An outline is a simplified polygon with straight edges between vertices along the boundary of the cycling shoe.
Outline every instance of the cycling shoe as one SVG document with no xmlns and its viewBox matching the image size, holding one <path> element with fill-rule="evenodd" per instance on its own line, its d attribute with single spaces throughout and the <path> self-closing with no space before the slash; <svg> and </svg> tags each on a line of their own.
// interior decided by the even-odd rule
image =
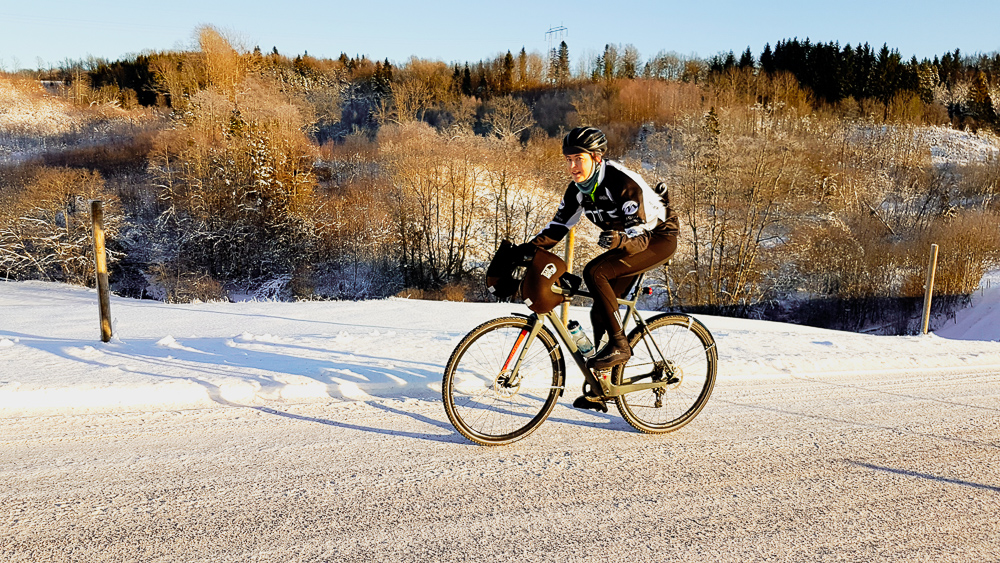
<svg viewBox="0 0 1000 563">
<path fill-rule="evenodd" d="M 586 394 L 579 397 L 573 402 L 573 407 L 581 409 L 589 409 L 606 413 L 608 412 L 608 408 L 604 399 L 591 396 Z"/>
</svg>

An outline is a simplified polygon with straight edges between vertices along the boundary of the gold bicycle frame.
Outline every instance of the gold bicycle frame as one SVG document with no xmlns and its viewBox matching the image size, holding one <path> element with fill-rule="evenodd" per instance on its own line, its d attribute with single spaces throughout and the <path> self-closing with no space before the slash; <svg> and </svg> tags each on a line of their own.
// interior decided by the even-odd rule
<svg viewBox="0 0 1000 563">
<path fill-rule="evenodd" d="M 534 313 L 527 317 L 531 322 L 530 329 L 525 329 L 520 336 L 509 354 L 503 371 L 508 372 L 508 367 L 519 346 L 523 345 L 508 378 L 512 383 L 516 383 L 521 363 L 530 347 L 547 320 L 554 327 L 559 338 L 568 349 L 592 389 L 600 389 L 604 398 L 616 397 L 625 393 L 649 389 L 663 388 L 670 384 L 670 376 L 659 380 L 640 383 L 638 381 L 654 375 L 656 367 L 651 372 L 627 379 L 616 384 L 610 379 L 611 369 L 593 371 L 586 365 L 587 359 L 581 355 L 575 341 L 554 311 L 543 313 Z M 638 313 L 636 308 L 642 276 L 637 279 L 630 299 L 617 298 L 619 306 L 625 305 L 627 309 L 621 323 L 623 332 L 631 318 L 637 326 L 646 330 L 646 323 Z M 650 351 L 651 357 L 666 360 L 653 338 L 646 338 L 648 330 L 642 339 L 648 348 L 652 341 L 652 347 L 656 349 L 656 356 Z M 573 295 L 592 297 L 589 293 L 581 291 L 573 293 L 567 292 L 557 285 L 553 285 L 552 290 L 569 298 Z M 657 368 L 663 369 L 664 365 Z"/>
</svg>

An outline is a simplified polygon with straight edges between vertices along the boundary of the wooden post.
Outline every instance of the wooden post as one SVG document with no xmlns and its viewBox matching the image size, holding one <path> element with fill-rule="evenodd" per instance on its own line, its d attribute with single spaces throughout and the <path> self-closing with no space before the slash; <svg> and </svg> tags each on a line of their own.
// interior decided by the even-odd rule
<svg viewBox="0 0 1000 563">
<path fill-rule="evenodd" d="M 565 255 L 565 261 L 567 265 L 567 272 L 572 273 L 574 256 L 575 234 L 575 226 L 569 230 L 566 240 Z M 561 312 L 562 321 L 565 327 L 569 321 L 568 314 L 569 302 L 563 302 Z"/>
<path fill-rule="evenodd" d="M 91 205 L 91 213 L 93 229 L 93 235 L 98 296 L 99 300 L 101 336 L 102 342 L 109 342 L 112 336 L 110 305 L 110 299 L 105 242 L 103 227 L 103 203 L 99 200 L 92 200 Z"/>
<path fill-rule="evenodd" d="M 922 321 L 922 334 L 927 334 L 929 326 L 929 321 L 934 281 L 938 251 L 938 244 L 932 244 L 927 274 Z"/>
</svg>

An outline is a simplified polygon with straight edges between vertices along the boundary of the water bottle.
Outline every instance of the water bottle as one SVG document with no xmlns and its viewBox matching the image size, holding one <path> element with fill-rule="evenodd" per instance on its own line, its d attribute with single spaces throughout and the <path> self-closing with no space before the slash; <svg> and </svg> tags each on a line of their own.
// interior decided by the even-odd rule
<svg viewBox="0 0 1000 563">
<path fill-rule="evenodd" d="M 580 353 L 585 357 L 590 357 L 594 352 L 593 345 L 589 338 L 583 330 L 580 324 L 576 320 L 571 320 L 568 325 L 569 334 L 577 346 Z"/>
</svg>

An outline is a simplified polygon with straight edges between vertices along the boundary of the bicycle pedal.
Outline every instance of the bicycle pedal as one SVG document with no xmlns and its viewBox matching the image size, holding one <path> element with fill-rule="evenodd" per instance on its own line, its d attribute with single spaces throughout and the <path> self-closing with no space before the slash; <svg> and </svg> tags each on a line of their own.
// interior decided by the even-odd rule
<svg viewBox="0 0 1000 563">
<path fill-rule="evenodd" d="M 603 399 L 586 395 L 583 395 L 574 400 L 573 405 L 576 408 L 594 410 L 606 413 L 609 411 L 606 403 Z"/>
</svg>

